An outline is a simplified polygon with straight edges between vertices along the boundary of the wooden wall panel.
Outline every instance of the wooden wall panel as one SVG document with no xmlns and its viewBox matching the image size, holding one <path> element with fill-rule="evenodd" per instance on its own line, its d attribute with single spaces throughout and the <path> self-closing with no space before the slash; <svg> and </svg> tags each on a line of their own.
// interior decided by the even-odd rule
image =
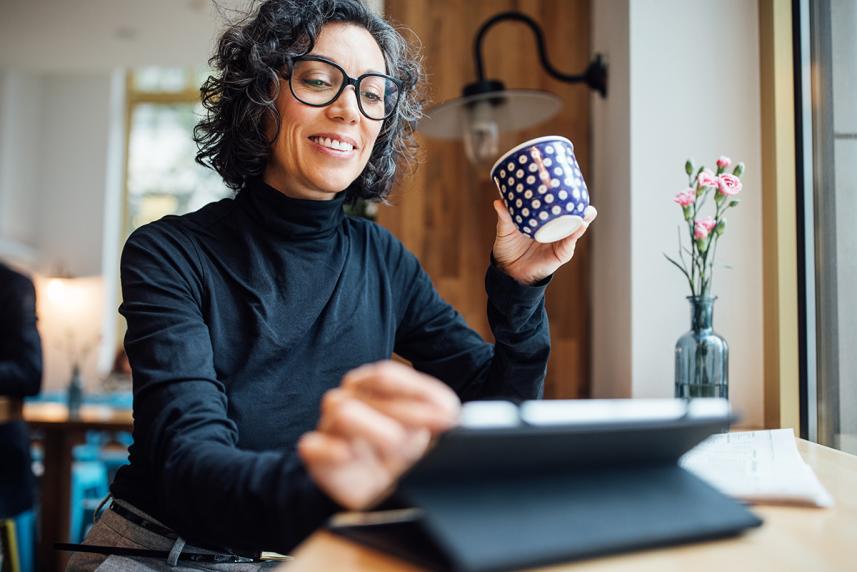
<svg viewBox="0 0 857 572">
<path fill-rule="evenodd" d="M 498 194 L 485 169 L 475 170 L 467 161 L 461 142 L 447 142 L 420 137 L 422 161 L 414 174 L 401 182 L 392 198 L 393 206 L 381 208 L 378 221 L 395 233 L 422 262 L 442 296 L 459 310 L 471 326 L 487 339 L 492 339 L 487 320 L 484 275 L 495 233 L 496 217 L 491 203 Z M 481 23 L 498 12 L 515 9 L 530 15 L 543 27 L 549 59 L 556 68 L 568 73 L 579 73 L 589 62 L 589 0 L 385 0 L 386 15 L 404 30 L 406 36 L 419 39 L 429 80 L 427 87 L 430 100 L 437 103 L 459 96 L 463 85 L 476 80 L 471 45 Z M 501 138 L 501 150 L 525 140 L 547 134 L 561 134 L 572 140 L 585 179 L 590 169 L 589 89 L 581 85 L 564 84 L 549 77 L 539 64 L 534 37 L 528 27 L 518 22 L 503 22 L 492 28 L 484 40 L 485 77 L 503 81 L 508 88 L 546 89 L 560 96 L 565 104 L 561 114 L 547 123 Z M 589 237 L 579 243 L 574 260 L 558 272 L 546 294 L 553 348 L 549 364 L 545 395 L 554 398 L 583 397 L 589 396 Z"/>
</svg>

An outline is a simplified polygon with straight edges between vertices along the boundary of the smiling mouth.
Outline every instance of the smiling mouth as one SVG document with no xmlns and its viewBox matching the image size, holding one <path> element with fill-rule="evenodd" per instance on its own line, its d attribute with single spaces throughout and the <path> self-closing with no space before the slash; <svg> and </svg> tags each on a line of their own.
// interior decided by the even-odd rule
<svg viewBox="0 0 857 572">
<path fill-rule="evenodd" d="M 325 137 L 309 137 L 310 140 L 326 148 L 342 152 L 351 152 L 355 147 L 349 143 Z"/>
</svg>

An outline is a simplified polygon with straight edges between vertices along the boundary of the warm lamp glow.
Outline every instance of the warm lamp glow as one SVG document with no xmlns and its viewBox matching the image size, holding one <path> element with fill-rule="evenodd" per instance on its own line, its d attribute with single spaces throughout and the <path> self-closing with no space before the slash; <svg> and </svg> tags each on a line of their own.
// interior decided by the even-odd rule
<svg viewBox="0 0 857 572">
<path fill-rule="evenodd" d="M 52 304 L 60 305 L 64 304 L 66 294 L 65 283 L 65 279 L 49 279 L 46 288 L 46 293 L 48 301 Z"/>
<path fill-rule="evenodd" d="M 104 283 L 100 276 L 74 278 L 36 277 L 38 326 L 42 339 L 45 371 L 44 376 L 44 387 L 50 390 L 65 387 L 75 363 L 81 368 L 84 380 L 97 379 L 97 361 L 104 309 L 103 304 Z"/>
</svg>

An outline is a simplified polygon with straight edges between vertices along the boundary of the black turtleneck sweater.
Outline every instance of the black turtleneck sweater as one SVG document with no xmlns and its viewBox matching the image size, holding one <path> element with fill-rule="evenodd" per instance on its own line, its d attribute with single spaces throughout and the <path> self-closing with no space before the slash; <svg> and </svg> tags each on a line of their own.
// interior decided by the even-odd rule
<svg viewBox="0 0 857 572">
<path fill-rule="evenodd" d="M 544 305 L 544 284 L 524 287 L 490 264 L 487 273 L 488 315 L 497 345 L 487 344 L 437 293 L 416 258 L 382 226 L 343 214 L 344 192 L 331 201 L 292 200 L 260 181 L 253 181 L 233 199 L 224 199 L 185 216 L 170 216 L 136 230 L 124 246 L 121 265 L 123 301 L 120 311 L 127 320 L 126 348 L 133 371 L 135 425 L 129 465 L 119 470 L 111 491 L 169 526 L 190 542 L 209 547 L 287 552 L 340 508 L 314 485 L 294 450 L 300 435 L 316 427 L 322 393 L 337 386 L 345 372 L 362 364 L 390 358 L 394 352 L 451 386 L 463 400 L 481 398 L 532 399 L 541 395 L 549 348 L 549 330 Z"/>
</svg>

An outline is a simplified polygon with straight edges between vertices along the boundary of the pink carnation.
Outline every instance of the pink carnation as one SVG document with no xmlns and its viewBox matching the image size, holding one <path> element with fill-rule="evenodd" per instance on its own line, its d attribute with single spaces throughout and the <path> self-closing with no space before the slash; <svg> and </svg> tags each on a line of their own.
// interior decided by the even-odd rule
<svg viewBox="0 0 857 572">
<path fill-rule="evenodd" d="M 730 157 L 722 156 L 717 159 L 716 163 L 717 167 L 721 169 L 725 169 L 729 167 L 731 165 L 731 161 Z"/>
<path fill-rule="evenodd" d="M 698 174 L 697 180 L 697 184 L 701 187 L 712 187 L 717 186 L 717 178 L 710 170 L 705 170 Z"/>
<path fill-rule="evenodd" d="M 694 238 L 699 239 L 703 239 L 707 237 L 712 230 L 716 225 L 716 223 L 712 217 L 707 217 L 704 219 L 695 221 L 694 226 Z"/>
<path fill-rule="evenodd" d="M 719 192 L 724 195 L 730 196 L 738 194 L 742 189 L 742 184 L 739 178 L 730 174 L 722 174 L 717 179 L 717 184 Z"/>
<path fill-rule="evenodd" d="M 680 192 L 674 197 L 673 201 L 678 204 L 682 207 L 687 207 L 691 205 L 695 202 L 695 193 L 693 189 L 689 188 L 687 190 Z"/>
</svg>

